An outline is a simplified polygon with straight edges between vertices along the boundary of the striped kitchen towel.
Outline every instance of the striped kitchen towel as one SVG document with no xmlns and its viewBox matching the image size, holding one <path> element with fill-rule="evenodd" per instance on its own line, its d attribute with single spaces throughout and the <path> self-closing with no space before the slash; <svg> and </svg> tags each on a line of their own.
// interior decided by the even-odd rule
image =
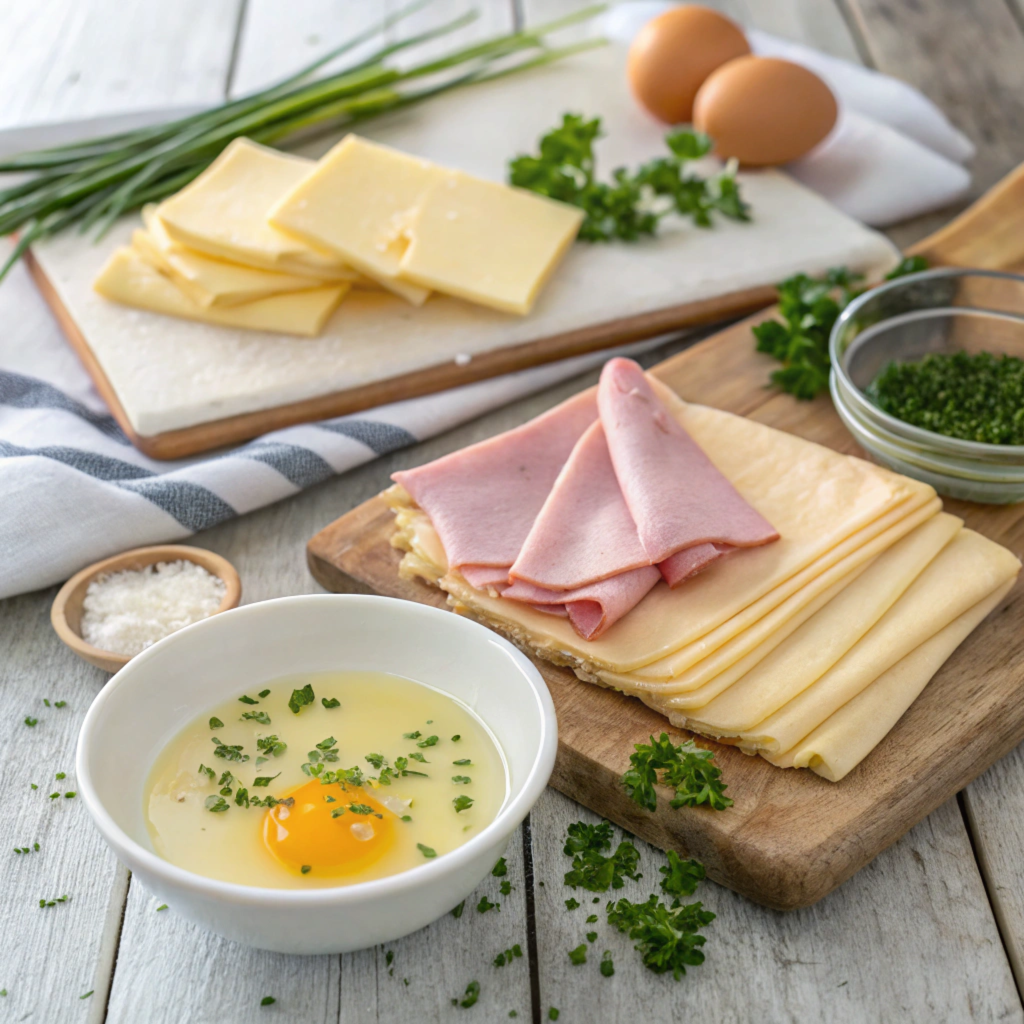
<svg viewBox="0 0 1024 1024">
<path fill-rule="evenodd" d="M 16 354 L 0 343 L 0 599 L 60 582 L 90 562 L 136 546 L 181 540 L 198 531 L 282 499 L 376 457 L 437 434 L 495 408 L 579 374 L 618 354 L 636 355 L 666 342 L 657 338 L 621 349 L 578 357 L 429 396 L 379 407 L 362 413 L 279 430 L 227 451 L 172 462 L 151 460 L 135 449 L 103 406 L 80 366 L 69 363 L 62 341 L 43 337 L 27 357 L 23 345 Z"/>
</svg>

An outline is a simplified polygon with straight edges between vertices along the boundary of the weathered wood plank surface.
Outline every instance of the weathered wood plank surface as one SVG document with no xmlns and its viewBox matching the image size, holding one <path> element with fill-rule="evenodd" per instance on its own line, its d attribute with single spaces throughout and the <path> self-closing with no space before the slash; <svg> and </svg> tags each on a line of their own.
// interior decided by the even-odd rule
<svg viewBox="0 0 1024 1024">
<path fill-rule="evenodd" d="M 1020 1020 L 1022 1015 L 961 817 L 950 802 L 825 902 L 805 913 L 783 916 L 758 909 L 709 884 L 700 895 L 720 917 L 708 930 L 708 962 L 677 985 L 639 970 L 621 935 L 607 943 L 603 913 L 596 946 L 615 950 L 616 977 L 603 980 L 595 961 L 574 969 L 565 953 L 583 940 L 563 906 L 564 824 L 586 814 L 550 792 L 533 812 L 531 836 L 534 861 L 537 959 L 497 970 L 490 961 L 506 940 L 529 948 L 522 844 L 516 838 L 508 856 L 513 890 L 500 913 L 449 918 L 393 946 L 395 975 L 388 977 L 384 950 L 336 958 L 278 958 L 203 936 L 157 904 L 125 877 L 74 800 L 48 800 L 47 780 L 71 763 L 77 725 L 104 677 L 61 649 L 46 620 L 51 591 L 0 603 L 0 782 L 13 797 L 9 847 L 40 841 L 40 853 L 0 856 L 0 1012 L 10 1020 L 151 1022 L 279 1020 L 297 1022 L 452 1020 L 451 1001 L 474 977 L 483 987 L 477 1020 L 528 1019 L 554 1005 L 570 1020 L 675 1019 L 684 1007 L 711 1020 L 909 1020 Z M 217 101 L 227 87 L 240 4 L 71 2 L 21 3 L 3 3 L 0 125 L 176 103 Z M 853 35 L 838 4 L 816 0 L 722 0 L 731 14 L 846 57 L 857 53 L 925 88 L 992 157 L 976 181 L 983 188 L 1020 158 L 1020 36 L 1004 2 L 904 4 L 891 0 L 848 0 Z M 237 564 L 249 601 L 318 589 L 304 570 L 303 547 L 309 535 L 383 488 L 392 469 L 414 465 L 523 421 L 592 381 L 590 375 L 196 538 Z M 315 55 L 358 19 L 374 17 L 382 6 L 370 0 L 248 0 L 230 87 L 237 93 L 264 84 Z M 1018 750 L 971 786 L 964 798 L 1007 949 L 1020 970 L 1024 930 L 1020 850 L 1024 844 L 1024 758 Z M 27 279 L 17 274 L 0 286 L 3 367 L 19 370 L 25 345 L 46 345 L 75 390 L 89 388 Z M 555 0 L 528 0 L 525 14 L 553 17 L 566 7 Z M 900 243 L 930 231 L 941 215 L 900 231 Z M 67 905 L 39 909 L 38 897 L 72 893 Z M 657 856 L 646 850 L 648 891 L 656 890 Z M 43 696 L 70 702 L 59 711 L 39 706 Z M 264 993 L 279 999 L 272 1009 L 258 1011 Z M 33 730 L 22 723 L 29 713 L 41 719 Z M 530 967 L 540 987 L 530 992 Z"/>
</svg>

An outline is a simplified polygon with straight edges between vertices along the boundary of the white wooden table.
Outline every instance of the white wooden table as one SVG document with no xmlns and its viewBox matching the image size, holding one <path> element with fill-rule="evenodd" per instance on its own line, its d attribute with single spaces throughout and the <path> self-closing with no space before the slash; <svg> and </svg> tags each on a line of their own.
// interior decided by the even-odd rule
<svg viewBox="0 0 1024 1024">
<path fill-rule="evenodd" d="M 48 626 L 52 590 L 0 603 L 0 793 L 4 794 L 6 850 L 39 841 L 40 852 L 0 856 L 0 1021 L 227 1024 L 270 1020 L 306 1024 L 509 1019 L 541 1021 L 557 1006 L 561 1022 L 660 1021 L 683 1016 L 704 1021 L 1021 1021 L 1024 977 L 1024 750 L 1011 754 L 831 896 L 807 911 L 786 915 L 767 911 L 707 882 L 701 896 L 719 918 L 708 928 L 707 963 L 678 983 L 643 970 L 628 941 L 600 922 L 589 964 L 574 967 L 566 955 L 591 927 L 565 909 L 563 838 L 568 822 L 595 817 L 549 790 L 507 853 L 512 891 L 497 913 L 467 909 L 399 942 L 346 956 L 285 957 L 238 946 L 195 930 L 133 882 L 98 838 L 80 801 L 48 794 L 74 790 L 73 751 L 82 715 L 107 678 L 64 650 Z M 391 0 L 0 0 L 0 126 L 162 105 L 212 102 L 280 76 L 382 12 Z M 1024 6 L 1017 0 L 719 0 L 717 5 L 745 21 L 907 77 L 934 97 L 980 146 L 975 172 L 979 192 L 1024 157 Z M 386 485 L 389 474 L 518 423 L 578 389 L 576 381 L 197 537 L 239 567 L 247 601 L 318 590 L 304 564 L 304 543 L 315 531 Z M 19 351 L 58 330 L 21 270 L 0 287 L 0 326 L 15 370 Z M 481 0 L 483 16 L 472 32 L 491 32 L 563 13 L 574 0 Z M 655 889 L 660 852 L 644 847 L 646 881 L 623 892 L 641 899 Z M 480 1001 L 469 1011 L 451 1005 L 473 979 L 481 983 Z M 893 233 L 902 244 L 943 218 L 935 216 Z M 527 955 L 500 969 L 491 960 L 516 942 Z M 614 953 L 615 977 L 601 978 L 596 965 L 605 948 Z M 462 10 L 462 5 L 439 0 L 423 17 Z M 41 910 L 37 901 L 68 893 L 70 902 Z M 497 879 L 480 889 L 495 898 Z"/>
</svg>

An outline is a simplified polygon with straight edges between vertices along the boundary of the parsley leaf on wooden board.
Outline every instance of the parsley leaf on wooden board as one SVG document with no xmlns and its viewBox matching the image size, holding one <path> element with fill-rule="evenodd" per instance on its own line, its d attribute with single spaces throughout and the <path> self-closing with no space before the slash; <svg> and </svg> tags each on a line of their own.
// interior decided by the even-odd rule
<svg viewBox="0 0 1024 1024">
<path fill-rule="evenodd" d="M 857 287 L 863 276 L 838 266 L 817 279 L 802 273 L 786 279 L 777 286 L 780 319 L 769 319 L 753 327 L 757 351 L 765 353 L 782 363 L 782 367 L 770 375 L 771 384 L 801 400 L 810 400 L 827 389 L 830 368 L 829 335 L 842 310 L 865 290 Z M 891 280 L 926 269 L 927 261 L 923 256 L 906 257 L 884 279 Z"/>
<path fill-rule="evenodd" d="M 665 876 L 661 881 L 661 888 L 666 894 L 676 897 L 690 896 L 695 892 L 698 885 L 705 877 L 705 869 L 701 863 L 692 859 L 683 859 L 674 851 L 670 850 L 666 852 L 668 863 L 659 868 L 659 872 Z"/>
<path fill-rule="evenodd" d="M 673 129 L 665 139 L 670 154 L 647 162 L 632 172 L 624 167 L 613 170 L 610 182 L 597 181 L 593 145 L 601 133 L 601 118 L 587 120 L 579 114 L 564 114 L 561 124 L 540 138 L 538 154 L 517 156 L 509 164 L 509 184 L 582 208 L 586 215 L 578 236 L 583 241 L 635 240 L 656 234 L 662 218 L 672 213 L 691 218 L 697 226 L 710 227 L 715 212 L 739 221 L 749 220 L 748 208 L 741 198 L 732 166 L 708 180 L 687 172 L 685 164 L 709 153 L 713 142 L 702 133 L 686 129 Z"/>
<path fill-rule="evenodd" d="M 566 842 L 562 851 L 568 856 L 573 856 L 572 867 L 564 876 L 565 883 L 573 888 L 579 887 L 591 892 L 606 892 L 609 888 L 620 889 L 624 883 L 624 878 L 639 879 L 639 853 L 633 844 L 625 840 L 611 853 L 613 834 L 612 826 L 607 822 L 594 825 L 578 822 L 568 826 Z"/>
<path fill-rule="evenodd" d="M 607 913 L 609 923 L 636 941 L 635 949 L 640 952 L 644 965 L 657 974 L 671 972 L 677 981 L 686 973 L 686 967 L 703 964 L 705 957 L 701 949 L 707 939 L 697 931 L 715 919 L 715 913 L 703 910 L 700 902 L 680 906 L 677 899 L 670 908 L 653 895 L 644 903 L 633 903 L 626 899 L 608 904 Z"/>
<path fill-rule="evenodd" d="M 692 740 L 677 746 L 672 743 L 667 733 L 662 733 L 658 740 L 651 736 L 649 744 L 635 744 L 635 751 L 630 757 L 631 766 L 621 779 L 628 795 L 640 806 L 653 812 L 657 805 L 655 785 L 659 782 L 676 790 L 671 804 L 673 808 L 706 804 L 716 810 L 724 810 L 734 802 L 723 794 L 727 787 L 721 780 L 721 770 L 713 764 L 713 752 L 696 747 Z"/>
</svg>

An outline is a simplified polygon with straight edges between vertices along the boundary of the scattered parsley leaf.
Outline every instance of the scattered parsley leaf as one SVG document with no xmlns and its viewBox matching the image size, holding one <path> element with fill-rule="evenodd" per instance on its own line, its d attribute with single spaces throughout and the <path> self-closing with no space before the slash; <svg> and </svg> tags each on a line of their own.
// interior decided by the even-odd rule
<svg viewBox="0 0 1024 1024">
<path fill-rule="evenodd" d="M 513 888 L 511 883 L 507 878 L 500 883 L 499 892 L 503 895 L 509 895 Z"/>
<path fill-rule="evenodd" d="M 303 875 L 310 873 L 311 869 L 311 865 L 302 865 L 300 869 Z"/>
<path fill-rule="evenodd" d="M 31 716 L 29 716 L 24 719 L 24 724 L 29 727 L 35 727 L 38 723 L 38 719 Z"/>
<path fill-rule="evenodd" d="M 602 135 L 600 117 L 587 121 L 579 114 L 563 114 L 562 124 L 540 138 L 538 155 L 521 155 L 509 163 L 509 183 L 579 207 L 587 213 L 578 235 L 581 241 L 635 240 L 656 234 L 662 218 L 672 213 L 691 217 L 697 226 L 711 227 L 713 211 L 737 220 L 749 220 L 746 204 L 741 199 L 732 166 L 709 180 L 687 173 L 684 164 L 709 152 L 713 143 L 706 135 L 686 129 L 675 129 L 664 138 L 670 154 L 641 165 L 634 173 L 625 168 L 614 169 L 609 183 L 596 180 L 593 144 Z"/>
<path fill-rule="evenodd" d="M 456 760 L 451 763 L 456 766 L 468 766 L 472 765 L 471 759 L 467 758 Z"/>
<path fill-rule="evenodd" d="M 587 959 L 587 948 L 586 944 L 582 944 L 567 953 L 573 965 L 581 965 L 585 963 Z"/>
<path fill-rule="evenodd" d="M 215 777 L 215 773 L 213 769 L 201 764 L 199 767 L 198 772 L 205 775 L 212 781 Z"/>
<path fill-rule="evenodd" d="M 360 815 L 368 815 L 374 813 L 371 806 L 363 804 L 352 803 L 348 805 L 348 809 L 353 813 Z"/>
<path fill-rule="evenodd" d="M 411 752 L 408 756 L 412 759 L 417 761 L 421 763 L 429 763 L 423 754 L 418 752 Z"/>
<path fill-rule="evenodd" d="M 207 797 L 204 804 L 207 810 L 216 813 L 224 812 L 228 810 L 229 806 L 223 796 L 215 794 Z"/>
<path fill-rule="evenodd" d="M 256 743 L 257 749 L 261 751 L 268 756 L 279 757 L 287 748 L 287 744 L 283 742 L 275 735 L 271 735 L 257 739 Z"/>
<path fill-rule="evenodd" d="M 239 696 L 238 701 L 248 705 L 254 705 L 259 703 L 259 701 L 246 695 L 244 695 L 240 697 Z"/>
<path fill-rule="evenodd" d="M 271 996 L 264 996 L 260 1002 L 260 1006 L 267 1006 L 272 1005 L 276 1003 L 275 997 Z"/>
<path fill-rule="evenodd" d="M 270 777 L 256 777 L 253 782 L 253 786 L 259 788 L 267 788 L 271 782 L 281 774 L 280 772 L 275 775 Z"/>
<path fill-rule="evenodd" d="M 600 973 L 605 977 L 610 977 L 615 974 L 611 951 L 606 950 L 603 955 L 600 965 Z"/>
<path fill-rule="evenodd" d="M 408 739 L 414 740 L 419 739 L 423 734 L 419 731 L 412 732 L 403 734 L 403 738 Z"/>
<path fill-rule="evenodd" d="M 550 1007 L 548 1013 L 548 1019 L 551 1021 L 557 1021 L 560 1015 L 560 1011 L 554 1007 Z"/>
<path fill-rule="evenodd" d="M 452 783 L 459 785 L 463 785 L 470 784 L 473 780 L 467 776 L 458 775 L 452 777 Z"/>
<path fill-rule="evenodd" d="M 55 773 L 55 780 L 62 780 L 66 778 L 66 773 L 62 772 Z"/>
<path fill-rule="evenodd" d="M 315 700 L 315 695 L 311 684 L 308 683 L 300 689 L 294 689 L 292 694 L 288 702 L 289 709 L 295 714 L 299 714 L 303 707 L 312 704 Z"/>
<path fill-rule="evenodd" d="M 592 944 L 596 940 L 598 932 L 594 931 L 589 931 L 591 932 L 586 933 L 586 938 L 588 942 Z"/>
<path fill-rule="evenodd" d="M 453 799 L 452 803 L 456 813 L 459 813 L 470 808 L 474 804 L 474 799 L 463 794 Z"/>
<path fill-rule="evenodd" d="M 66 701 L 61 700 L 54 702 L 54 707 L 59 708 L 63 708 L 67 705 Z"/>
<path fill-rule="evenodd" d="M 74 799 L 77 795 L 77 791 L 68 791 L 63 794 L 66 799 Z"/>
<path fill-rule="evenodd" d="M 465 906 L 465 899 L 453 909 L 452 908 L 451 914 L 454 918 L 458 919 L 462 916 Z"/>
<path fill-rule="evenodd" d="M 156 912 L 160 912 L 165 910 L 169 908 L 167 904 L 162 904 L 156 908 Z"/>
<path fill-rule="evenodd" d="M 606 821 L 593 826 L 581 821 L 568 826 L 566 840 L 563 851 L 567 856 L 573 856 L 572 867 L 564 876 L 564 883 L 574 888 L 578 886 L 590 892 L 604 892 L 611 888 L 617 889 L 623 886 L 624 878 L 639 879 L 639 852 L 631 842 L 623 840 L 614 851 L 606 854 L 611 848 L 613 833 L 611 825 Z"/>
<path fill-rule="evenodd" d="M 80 1001 L 90 997 L 94 994 L 94 990 L 90 990 L 79 997 Z"/>
<path fill-rule="evenodd" d="M 417 742 L 417 746 L 420 748 L 425 748 L 433 746 L 437 744 L 439 738 L 435 734 Z"/>
<path fill-rule="evenodd" d="M 658 741 L 651 735 L 649 744 L 635 744 L 635 751 L 630 757 L 631 768 L 623 775 L 621 780 L 629 797 L 640 806 L 653 812 L 656 808 L 657 800 L 655 786 L 659 782 L 658 771 L 662 773 L 660 782 L 675 789 L 672 807 L 708 805 L 715 810 L 724 810 L 734 802 L 723 794 L 727 786 L 721 780 L 721 770 L 713 764 L 713 752 L 699 748 L 691 739 L 677 746 L 672 743 L 667 733 L 662 733 Z"/>
<path fill-rule="evenodd" d="M 243 787 L 239 787 L 235 793 L 235 797 L 234 797 L 236 806 L 249 808 L 250 804 L 250 800 L 247 788 Z M 257 801 L 258 801 L 258 798 L 253 798 Z"/>
<path fill-rule="evenodd" d="M 253 720 L 263 725 L 271 725 L 271 720 L 268 714 L 264 711 L 260 710 L 260 711 L 242 713 L 241 720 Z"/>
<path fill-rule="evenodd" d="M 504 857 L 500 857 L 493 868 L 491 874 L 495 877 L 502 877 L 507 875 L 507 864 Z"/>
<path fill-rule="evenodd" d="M 675 851 L 669 850 L 667 852 L 668 864 L 659 868 L 659 872 L 665 876 L 661 881 L 661 888 L 666 894 L 676 897 L 690 896 L 695 892 L 698 885 L 705 877 L 705 868 L 700 862 L 690 859 L 682 859 Z"/>
<path fill-rule="evenodd" d="M 209 726 L 211 730 L 219 729 L 224 727 L 224 723 L 220 719 L 213 715 L 209 720 Z"/>
<path fill-rule="evenodd" d="M 478 1001 L 480 990 L 480 984 L 476 981 L 471 981 L 466 988 L 464 998 L 457 1004 L 464 1008 L 468 1008 L 474 1005 Z"/>
<path fill-rule="evenodd" d="M 598 921 L 598 915 L 594 914 L 589 914 L 586 919 L 586 923 L 593 923 Z"/>
<path fill-rule="evenodd" d="M 703 910 L 700 902 L 680 906 L 677 900 L 670 909 L 653 895 L 644 903 L 634 903 L 622 898 L 616 903 L 609 903 L 607 913 L 609 923 L 636 941 L 635 949 L 640 951 L 643 964 L 657 974 L 671 972 L 677 981 L 685 974 L 687 966 L 696 966 L 704 962 L 705 957 L 701 948 L 707 939 L 697 931 L 715 919 L 715 914 Z"/>
<path fill-rule="evenodd" d="M 479 913 L 485 913 L 492 909 L 498 909 L 500 913 L 500 903 L 491 902 L 484 894 L 478 903 L 476 908 Z"/>
<path fill-rule="evenodd" d="M 436 857 L 437 855 L 435 850 L 421 843 L 417 843 L 417 847 L 426 859 L 431 859 Z"/>
<path fill-rule="evenodd" d="M 756 343 L 756 350 L 769 355 L 782 363 L 782 368 L 771 373 L 771 384 L 799 399 L 810 400 L 827 389 L 830 369 L 829 338 L 833 326 L 845 306 L 864 291 L 856 286 L 862 281 L 862 275 L 851 273 L 846 267 L 836 267 L 817 278 L 801 273 L 786 279 L 777 286 L 780 321 L 772 318 L 752 328 Z M 926 269 L 928 264 L 924 256 L 907 257 L 885 277 L 890 280 Z"/>
<path fill-rule="evenodd" d="M 579 901 L 574 898 L 569 898 L 564 901 L 567 910 L 573 910 L 577 909 L 581 905 Z"/>
<path fill-rule="evenodd" d="M 321 702 L 324 708 L 329 709 L 333 709 L 340 706 L 340 700 L 336 698 L 322 698 Z"/>
<path fill-rule="evenodd" d="M 258 696 L 261 698 L 266 698 L 272 691 L 268 688 L 259 692 Z"/>
<path fill-rule="evenodd" d="M 461 740 L 461 736 L 460 734 L 456 734 L 451 737 L 451 741 L 453 742 L 457 742 Z"/>
</svg>

